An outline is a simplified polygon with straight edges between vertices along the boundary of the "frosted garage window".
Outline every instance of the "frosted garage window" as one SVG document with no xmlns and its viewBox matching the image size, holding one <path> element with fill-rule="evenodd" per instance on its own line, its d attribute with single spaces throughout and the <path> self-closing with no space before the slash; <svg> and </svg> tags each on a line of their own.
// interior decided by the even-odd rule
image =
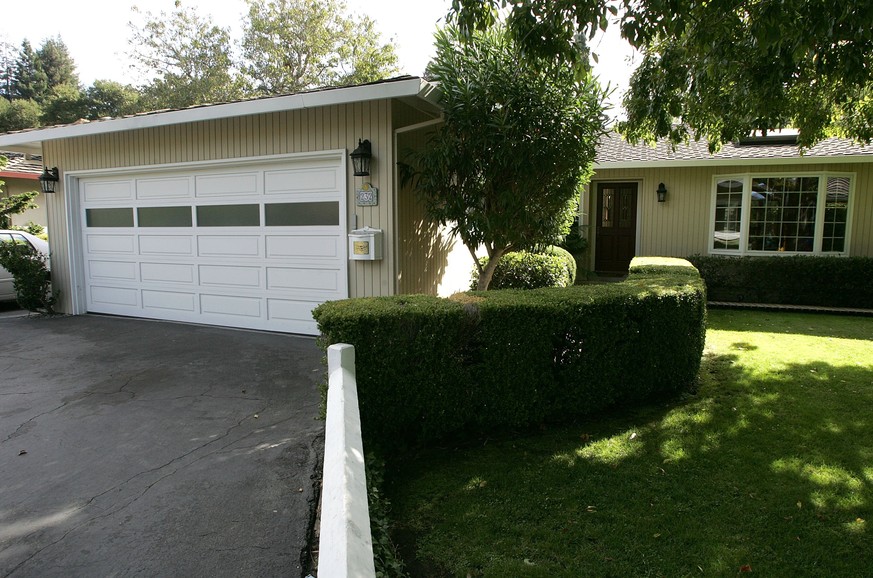
<svg viewBox="0 0 873 578">
<path fill-rule="evenodd" d="M 265 220 L 267 226 L 334 226 L 339 225 L 339 202 L 302 202 L 300 203 L 274 203 L 265 205 Z"/>
<path fill-rule="evenodd" d="M 210 205 L 197 207 L 197 225 L 203 227 L 227 227 L 260 226 L 260 218 L 259 205 L 255 204 L 242 204 L 240 205 Z"/>
<path fill-rule="evenodd" d="M 133 227 L 134 223 L 133 214 L 133 208 L 101 208 L 99 209 L 86 209 L 86 226 L 94 228 L 119 227 Z"/>
<path fill-rule="evenodd" d="M 192 212 L 190 206 L 181 206 L 179 207 L 143 207 L 137 209 L 138 219 L 138 225 L 141 227 L 192 227 Z"/>
</svg>

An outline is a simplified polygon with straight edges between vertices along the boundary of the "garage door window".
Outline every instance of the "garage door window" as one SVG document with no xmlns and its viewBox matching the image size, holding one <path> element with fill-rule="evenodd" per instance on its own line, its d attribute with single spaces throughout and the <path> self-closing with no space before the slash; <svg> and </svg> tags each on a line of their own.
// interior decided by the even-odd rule
<svg viewBox="0 0 873 578">
<path fill-rule="evenodd" d="M 219 205 L 197 206 L 197 225 L 203 227 L 229 227 L 260 226 L 260 212 L 258 204 L 246 204 L 244 205 Z"/>
<path fill-rule="evenodd" d="M 86 222 L 88 227 L 102 228 L 107 227 L 133 227 L 134 223 L 133 214 L 133 208 L 101 208 L 97 209 L 86 209 Z"/>
<path fill-rule="evenodd" d="M 265 220 L 267 226 L 335 226 L 339 224 L 339 202 L 303 202 L 301 203 L 269 203 L 265 205 Z"/>
<path fill-rule="evenodd" d="M 192 211 L 190 206 L 183 206 L 181 207 L 142 207 L 137 209 L 138 223 L 140 227 L 192 227 Z"/>
</svg>

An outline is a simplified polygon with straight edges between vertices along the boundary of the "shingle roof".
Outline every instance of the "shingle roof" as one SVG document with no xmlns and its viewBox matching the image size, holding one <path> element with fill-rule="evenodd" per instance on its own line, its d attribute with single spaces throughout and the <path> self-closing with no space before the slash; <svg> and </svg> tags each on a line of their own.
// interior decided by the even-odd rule
<svg viewBox="0 0 873 578">
<path fill-rule="evenodd" d="M 703 140 L 678 145 L 674 150 L 666 140 L 658 141 L 654 148 L 646 144 L 631 145 L 617 133 L 613 132 L 602 137 L 597 150 L 596 166 L 607 167 L 613 164 L 627 165 L 632 164 L 667 163 L 675 166 L 685 164 L 705 164 L 709 162 L 720 164 L 733 161 L 780 159 L 811 160 L 824 158 L 869 156 L 873 162 L 873 145 L 860 145 L 848 139 L 834 138 L 825 139 L 801 154 L 796 144 L 766 144 L 740 145 L 733 143 L 727 143 L 716 153 L 711 155 L 708 150 L 708 143 Z"/>
<path fill-rule="evenodd" d="M 27 155 L 23 153 L 0 151 L 0 156 L 6 157 L 8 161 L 5 168 L 0 171 L 0 175 L 6 175 L 7 177 L 24 178 L 28 178 L 28 175 L 36 178 L 43 172 L 42 157 L 35 155 Z"/>
</svg>

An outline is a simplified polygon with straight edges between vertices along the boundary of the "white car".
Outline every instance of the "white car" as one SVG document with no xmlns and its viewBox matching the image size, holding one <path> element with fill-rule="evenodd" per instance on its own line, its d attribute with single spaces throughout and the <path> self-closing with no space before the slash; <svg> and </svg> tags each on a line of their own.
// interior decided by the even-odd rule
<svg viewBox="0 0 873 578">
<path fill-rule="evenodd" d="M 14 230 L 0 230 L 0 243 L 4 243 L 27 244 L 41 253 L 46 259 L 48 264 L 49 252 L 49 246 L 47 242 L 33 235 L 26 232 Z M 6 269 L 0 266 L 0 301 L 16 300 L 16 295 L 13 286 L 13 277 Z"/>
</svg>

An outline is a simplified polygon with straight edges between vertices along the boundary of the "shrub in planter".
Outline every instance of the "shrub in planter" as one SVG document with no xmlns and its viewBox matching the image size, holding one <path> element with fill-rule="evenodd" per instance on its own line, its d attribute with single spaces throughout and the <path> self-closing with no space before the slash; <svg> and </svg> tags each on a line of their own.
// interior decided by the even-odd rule
<svg viewBox="0 0 873 578">
<path fill-rule="evenodd" d="M 524 251 L 507 253 L 502 258 L 495 269 L 489 289 L 533 289 L 545 287 L 566 287 L 572 285 L 575 279 L 576 268 L 574 259 L 570 253 L 558 247 L 550 247 L 543 253 L 535 253 Z M 472 275 L 471 288 L 475 289 L 478 279 L 478 270 L 474 269 Z M 483 257 L 480 261 L 484 266 L 488 261 L 488 257 Z"/>
<path fill-rule="evenodd" d="M 13 275 L 13 284 L 19 306 L 30 311 L 53 314 L 53 307 L 57 300 L 57 295 L 52 295 L 50 274 L 43 255 L 28 245 L 5 243 L 0 243 L 0 264 Z"/>
</svg>

